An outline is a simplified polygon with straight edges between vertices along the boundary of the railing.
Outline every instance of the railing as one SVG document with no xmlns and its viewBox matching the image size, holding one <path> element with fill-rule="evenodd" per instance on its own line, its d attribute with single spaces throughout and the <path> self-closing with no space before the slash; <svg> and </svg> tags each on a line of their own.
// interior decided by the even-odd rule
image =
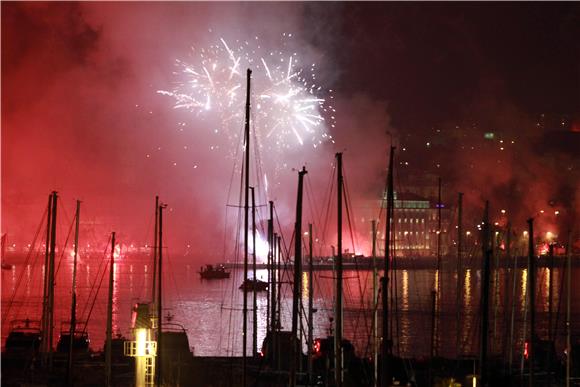
<svg viewBox="0 0 580 387">
<path fill-rule="evenodd" d="M 157 341 L 148 341 L 140 342 L 139 344 L 144 346 L 139 349 L 142 353 L 138 353 L 138 343 L 137 341 L 124 341 L 124 355 L 132 357 L 152 357 L 156 356 L 157 348 Z"/>
</svg>

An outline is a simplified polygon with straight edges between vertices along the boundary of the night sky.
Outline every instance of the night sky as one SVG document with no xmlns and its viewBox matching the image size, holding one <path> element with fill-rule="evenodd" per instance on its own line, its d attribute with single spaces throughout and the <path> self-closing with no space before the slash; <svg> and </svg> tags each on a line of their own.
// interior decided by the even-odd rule
<svg viewBox="0 0 580 387">
<path fill-rule="evenodd" d="M 381 196 L 391 135 L 397 150 L 397 190 L 405 190 L 408 176 L 442 176 L 446 202 L 454 201 L 458 191 L 466 192 L 466 203 L 474 214 L 481 213 L 483 200 L 490 200 L 495 211 L 508 207 L 516 225 L 550 207 L 561 212 L 561 216 L 539 222 L 561 233 L 580 222 L 580 5 L 573 3 L 148 3 L 50 3 L 2 2 L 2 231 L 15 243 L 30 243 L 52 189 L 59 191 L 66 212 L 63 225 L 71 218 L 75 199 L 82 199 L 86 225 L 92 223 L 96 239 L 106 243 L 105 233 L 116 229 L 120 238 L 140 245 L 152 239 L 153 198 L 157 194 L 168 204 L 167 239 L 178 253 L 190 244 L 192 254 L 219 259 L 223 242 L 225 204 L 238 202 L 239 178 L 231 179 L 234 160 L 240 158 L 230 141 L 213 133 L 216 121 L 173 106 L 174 100 L 156 91 L 170 89 L 175 82 L 176 60 L 192 60 L 192 49 L 216 44 L 221 36 L 228 42 L 250 40 L 259 35 L 262 46 L 276 50 L 281 33 L 293 33 L 291 48 L 307 63 L 316 63 L 317 81 L 332 93 L 336 114 L 336 128 L 326 128 L 335 140 L 316 148 L 298 145 L 276 155 L 264 148 L 264 163 L 276 164 L 270 197 L 260 196 L 261 203 L 274 198 L 284 227 L 292 228 L 297 169 L 307 165 L 309 180 L 319 206 L 323 205 L 335 151 L 343 151 L 355 209 Z M 494 140 L 485 140 L 484 133 L 494 133 Z"/>
</svg>

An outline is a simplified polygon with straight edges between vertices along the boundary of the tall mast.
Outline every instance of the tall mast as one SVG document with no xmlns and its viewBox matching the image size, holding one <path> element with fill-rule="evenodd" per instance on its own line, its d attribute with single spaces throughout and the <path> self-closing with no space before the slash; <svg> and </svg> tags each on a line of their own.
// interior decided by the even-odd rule
<svg viewBox="0 0 580 387">
<path fill-rule="evenodd" d="M 534 218 L 527 219 L 529 229 L 528 232 L 529 237 L 528 238 L 528 279 L 530 314 L 530 338 L 528 347 L 529 373 L 529 386 L 532 387 L 534 384 L 534 354 L 535 318 L 535 262 L 534 241 L 533 226 Z"/>
<path fill-rule="evenodd" d="M 254 187 L 249 187 L 251 191 L 252 209 L 252 244 L 253 248 L 252 255 L 252 265 L 254 284 L 255 286 L 257 283 L 256 256 L 256 239 L 255 204 L 255 191 Z M 253 297 L 253 344 L 252 348 L 253 348 L 252 356 L 256 356 L 258 350 L 257 347 L 257 292 L 254 288 Z"/>
<path fill-rule="evenodd" d="M 441 291 L 441 279 L 442 275 L 441 268 L 441 234 L 442 230 L 441 225 L 441 211 L 442 207 L 441 198 L 441 179 L 439 176 L 438 181 L 438 191 L 437 214 L 437 258 L 436 281 L 434 289 L 436 293 L 435 305 L 434 312 L 434 328 L 433 347 L 432 351 L 434 356 L 437 356 L 438 352 L 439 320 L 438 322 L 439 314 L 439 302 L 441 298 L 440 289 Z"/>
<path fill-rule="evenodd" d="M 48 311 L 49 315 L 48 324 L 48 342 L 49 364 L 49 368 L 52 369 L 53 361 L 53 336 L 54 314 L 54 289 L 55 259 L 56 237 L 56 225 L 57 205 L 58 203 L 56 191 L 53 191 L 51 226 L 50 248 L 49 261 L 48 304 Z"/>
<path fill-rule="evenodd" d="M 276 328 L 276 292 L 277 288 L 276 281 L 276 268 L 274 250 L 275 242 L 273 228 L 273 201 L 269 201 L 269 208 L 270 216 L 268 220 L 269 252 L 268 250 L 269 258 L 268 256 L 271 271 L 270 274 L 271 281 L 270 286 L 270 332 L 274 332 Z"/>
<path fill-rule="evenodd" d="M 75 229 L 74 256 L 73 261 L 72 291 L 71 309 L 70 332 L 69 352 L 67 368 L 67 380 L 69 385 L 72 385 L 72 375 L 73 353 L 74 346 L 73 345 L 75 335 L 76 327 L 76 279 L 77 265 L 79 230 L 80 206 L 80 202 L 78 199 L 76 202 Z"/>
<path fill-rule="evenodd" d="M 156 300 L 156 280 L 157 258 L 157 254 L 158 232 L 158 215 L 159 201 L 159 197 L 157 194 L 155 197 L 155 218 L 154 235 L 153 256 L 153 273 L 152 296 L 152 303 L 154 304 Z"/>
<path fill-rule="evenodd" d="M 503 300 L 504 308 L 504 315 L 509 303 L 509 294 L 508 289 L 509 289 L 511 269 L 510 268 L 510 262 L 511 228 L 511 224 L 508 218 L 507 222 L 505 234 L 505 242 L 504 265 L 504 302 Z M 507 336 L 504 336 L 503 342 L 503 347 L 502 352 L 505 357 L 509 351 L 508 349 L 508 345 L 512 346 L 508 341 Z M 505 330 L 506 334 L 507 334 L 508 330 Z M 504 358 L 504 360 L 504 366 L 506 363 Z M 506 322 L 508 320 L 503 320 Z M 509 360 L 507 363 L 509 364 Z M 499 257 L 499 251 L 498 254 Z"/>
<path fill-rule="evenodd" d="M 571 241 L 571 232 L 569 232 L 568 235 L 566 250 L 567 268 L 566 272 L 567 292 L 566 320 L 566 351 L 567 355 L 566 362 L 566 387 L 570 387 L 571 367 L 571 320 L 570 322 L 571 309 L 571 250 L 570 252 L 572 246 Z"/>
<path fill-rule="evenodd" d="M 480 334 L 480 341 L 481 345 L 480 352 L 480 371 L 481 385 L 486 386 L 488 382 L 487 361 L 488 340 L 489 322 L 489 293 L 490 271 L 491 256 L 490 237 L 489 212 L 489 202 L 486 200 L 483 220 L 482 239 L 483 277 L 481 285 L 482 303 L 482 326 Z"/>
<path fill-rule="evenodd" d="M 42 358 L 43 366 L 46 366 L 46 361 L 48 360 L 47 355 L 49 351 L 48 344 L 48 335 L 49 307 L 48 292 L 50 282 L 49 281 L 49 263 L 50 245 L 51 225 L 53 193 L 49 194 L 47 212 L 47 227 L 45 247 L 44 277 L 43 290 L 43 300 L 42 323 L 42 330 L 41 351 L 43 355 Z"/>
<path fill-rule="evenodd" d="M 373 324 L 372 322 L 373 332 L 373 386 L 377 387 L 379 382 L 378 377 L 378 353 L 379 347 L 378 324 L 378 272 L 376 264 L 376 251 L 377 223 L 374 219 L 371 221 L 372 229 L 372 254 L 373 276 L 373 299 L 372 303 L 373 317 Z"/>
<path fill-rule="evenodd" d="M 458 218 L 457 249 L 457 271 L 456 304 L 456 322 L 457 326 L 456 331 L 456 348 L 457 358 L 459 359 L 461 352 L 460 334 L 461 328 L 461 304 L 462 272 L 462 257 L 463 227 L 462 223 L 463 207 L 463 193 L 459 192 L 458 195 Z"/>
<path fill-rule="evenodd" d="M 382 279 L 382 306 L 383 310 L 382 335 L 383 339 L 382 348 L 382 370 L 381 385 L 385 387 L 390 385 L 390 380 L 389 359 L 390 353 L 389 326 L 389 307 L 388 303 L 389 291 L 388 292 L 389 279 L 391 224 L 394 203 L 393 194 L 393 163 L 395 147 L 391 146 L 390 151 L 387 182 L 387 200 L 385 244 L 384 275 Z"/>
<path fill-rule="evenodd" d="M 550 271 L 549 286 L 549 291 L 548 300 L 549 306 L 548 329 L 548 337 L 549 341 L 552 341 L 552 323 L 553 317 L 552 319 L 553 311 L 553 288 L 554 266 L 554 244 L 550 242 L 549 247 L 549 253 L 548 253 L 550 260 L 549 267 Z"/>
<path fill-rule="evenodd" d="M 112 360 L 112 324 L 113 302 L 114 276 L 114 266 L 115 240 L 115 232 L 112 232 L 111 252 L 110 261 L 109 281 L 108 298 L 107 316 L 106 337 L 106 378 L 107 386 L 112 386 L 111 358 Z"/>
<path fill-rule="evenodd" d="M 297 338 L 298 330 L 298 325 L 299 303 L 301 298 L 302 282 L 302 212 L 303 190 L 303 182 L 304 176 L 307 172 L 304 166 L 299 173 L 296 212 L 295 230 L 294 263 L 293 299 L 292 310 L 291 340 L 292 346 L 292 351 L 290 375 L 290 386 L 296 386 L 296 376 L 297 364 L 301 350 L 301 340 Z"/>
<path fill-rule="evenodd" d="M 249 222 L 248 218 L 249 212 L 249 182 L 250 164 L 249 160 L 250 152 L 250 88 L 251 70 L 247 69 L 247 84 L 246 97 L 245 116 L 244 145 L 245 157 L 244 176 L 245 180 L 244 189 L 244 262 L 243 311 L 243 330 L 242 335 L 243 339 L 242 348 L 242 365 L 243 369 L 242 378 L 242 387 L 246 387 L 247 372 L 246 368 L 247 346 L 247 318 L 248 308 L 247 304 L 248 278 L 248 234 Z"/>
<path fill-rule="evenodd" d="M 336 286 L 335 327 L 335 341 L 334 345 L 335 355 L 335 386 L 341 387 L 343 380 L 343 358 L 342 339 L 343 327 L 342 316 L 343 310 L 342 289 L 343 273 L 342 250 L 342 200 L 343 186 L 342 163 L 342 153 L 336 153 L 337 165 L 336 164 L 337 172 L 337 244 L 336 281 Z"/>
<path fill-rule="evenodd" d="M 280 316 L 281 310 L 281 293 L 282 284 L 280 270 L 282 258 L 282 237 L 278 234 L 275 239 L 276 239 L 277 259 L 278 274 L 279 282 L 278 280 L 277 301 L 277 306 L 276 329 L 279 331 L 281 328 L 281 320 Z M 280 355 L 281 351 L 280 344 L 278 340 L 278 336 L 274 336 L 276 343 L 275 347 L 277 352 L 276 353 L 276 357 L 277 361 L 276 365 L 277 369 L 280 369 L 281 356 Z"/>
<path fill-rule="evenodd" d="M 313 343 L 313 245 L 312 224 L 310 223 L 308 227 L 309 243 L 309 251 L 308 274 L 308 346 L 307 344 L 308 352 L 308 379 L 311 383 L 312 379 L 313 363 L 312 353 Z"/>
<path fill-rule="evenodd" d="M 515 319 L 515 302 L 517 283 L 516 279 L 517 273 L 518 263 L 518 254 L 514 254 L 513 260 L 512 291 L 511 317 L 510 320 L 510 336 L 508 356 L 508 368 L 510 376 L 512 372 L 513 358 L 514 335 Z M 508 220 L 508 228 L 507 226 L 508 234 L 507 239 L 508 241 L 506 250 L 507 260 L 511 259 L 511 224 Z"/>
<path fill-rule="evenodd" d="M 157 310 L 158 333 L 157 342 L 157 375 L 157 386 L 161 386 L 163 382 L 162 369 L 162 344 L 163 334 L 162 327 L 163 323 L 162 306 L 162 263 L 163 241 L 163 211 L 166 207 L 166 204 L 159 204 L 158 209 L 158 251 L 158 267 Z"/>
</svg>

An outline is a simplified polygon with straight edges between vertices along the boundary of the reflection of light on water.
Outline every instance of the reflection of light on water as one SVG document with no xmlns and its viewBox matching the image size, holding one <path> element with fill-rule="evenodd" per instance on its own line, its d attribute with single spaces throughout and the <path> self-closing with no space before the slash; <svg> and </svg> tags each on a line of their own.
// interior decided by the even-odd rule
<svg viewBox="0 0 580 387">
<path fill-rule="evenodd" d="M 148 269 L 148 265 L 146 263 L 144 266 L 144 283 L 147 284 L 151 283 L 150 282 Z M 148 285 L 144 285 L 146 286 Z"/>
<path fill-rule="evenodd" d="M 471 287 L 471 269 L 467 269 L 465 273 L 464 284 L 464 293 L 463 302 L 466 313 L 470 313 L 472 308 L 471 301 L 472 296 L 471 295 L 472 290 Z"/>
<path fill-rule="evenodd" d="M 402 310 L 406 312 L 409 308 L 409 275 L 407 270 L 403 270 L 402 275 Z"/>
<path fill-rule="evenodd" d="M 306 301 L 308 300 L 309 294 L 309 277 L 307 272 L 303 272 L 302 275 L 302 299 Z"/>
<path fill-rule="evenodd" d="M 471 282 L 472 278 L 471 269 L 466 269 L 465 273 L 463 289 L 463 309 L 466 316 L 470 316 L 472 312 L 472 286 Z M 464 347 L 465 343 L 467 343 L 469 339 L 469 334 L 471 326 L 471 318 L 462 318 L 461 320 L 463 323 L 463 328 L 461 334 L 461 342 L 463 343 L 461 347 Z"/>
<path fill-rule="evenodd" d="M 401 326 L 401 333 L 399 341 L 400 345 L 400 349 L 403 354 L 408 354 L 411 350 L 410 346 L 411 344 L 410 335 L 411 337 L 411 323 L 408 312 L 409 310 L 409 274 L 407 270 L 402 270 L 402 304 L 401 306 L 402 312 L 400 316 Z"/>
<path fill-rule="evenodd" d="M 542 302 L 543 306 L 543 311 L 548 313 L 549 309 L 549 290 L 550 278 L 552 274 L 550 269 L 548 268 L 544 268 L 543 282 L 542 285 L 543 292 L 542 296 L 544 300 L 544 302 Z"/>
<path fill-rule="evenodd" d="M 11 269 L 12 279 L 12 292 L 16 291 L 15 290 L 16 282 L 16 266 L 14 265 L 13 264 Z"/>
<path fill-rule="evenodd" d="M 130 292 L 133 292 L 133 282 L 134 278 L 133 273 L 133 264 L 130 264 L 129 269 L 129 288 Z"/>
<path fill-rule="evenodd" d="M 119 283 L 118 279 L 119 275 L 119 264 L 114 262 L 113 269 L 113 310 L 112 329 L 113 333 L 119 331 L 117 315 L 118 315 L 119 291 Z M 109 266 L 110 268 L 110 263 Z"/>
<path fill-rule="evenodd" d="M 26 268 L 27 274 L 27 283 L 30 284 L 31 278 L 31 266 L 29 263 Z M 26 286 L 26 292 L 27 296 L 30 296 L 30 286 Z"/>
<path fill-rule="evenodd" d="M 523 268 L 520 283 L 521 283 L 520 300 L 521 306 L 520 311 L 524 311 L 525 310 L 527 294 L 527 286 L 528 268 Z"/>
</svg>

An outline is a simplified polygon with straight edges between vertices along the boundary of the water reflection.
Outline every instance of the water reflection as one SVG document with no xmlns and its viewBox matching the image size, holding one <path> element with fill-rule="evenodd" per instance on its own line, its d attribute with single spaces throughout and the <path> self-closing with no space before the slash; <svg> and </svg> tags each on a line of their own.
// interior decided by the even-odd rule
<svg viewBox="0 0 580 387">
<path fill-rule="evenodd" d="M 174 321 L 183 324 L 187 330 L 191 346 L 195 346 L 197 355 L 214 355 L 241 354 L 242 293 L 238 288 L 241 282 L 239 271 L 233 271 L 230 280 L 201 281 L 195 271 L 188 268 L 189 262 L 174 262 L 168 269 L 165 285 L 164 305 L 175 315 Z M 399 270 L 397 282 L 399 312 L 393 314 L 393 333 L 399 332 L 397 343 L 403 356 L 420 356 L 429 354 L 430 316 L 430 294 L 434 284 L 443 288 L 440 309 L 440 355 L 455 356 L 455 299 L 455 281 L 446 281 L 454 275 L 449 271 Z M 114 303 L 114 331 L 130 337 L 130 311 L 133 303 L 149 296 L 152 270 L 149 260 L 128 258 L 115 264 Z M 371 293 L 372 275 L 368 272 L 345 271 L 345 308 L 344 319 L 345 337 L 354 342 L 359 354 L 370 353 L 371 314 L 367 310 Z M 93 349 L 102 349 L 105 333 L 108 278 L 109 266 L 101 263 L 102 257 L 91 259 L 86 257 L 78 272 L 80 316 L 86 319 L 98 286 L 104 276 L 88 328 Z M 42 296 L 42 265 L 29 265 L 21 264 L 13 271 L 5 271 L 2 284 L 2 311 L 4 312 L 18 280 L 24 280 L 15 299 L 17 307 L 12 308 L 7 320 L 40 315 Z M 479 321 L 479 281 L 476 269 L 467 267 L 463 275 L 461 301 L 461 327 L 460 336 L 463 354 L 477 353 Z M 334 284 L 333 273 L 329 271 L 315 271 L 314 306 L 319 310 L 314 315 L 314 337 L 326 336 L 330 326 L 329 317 L 334 317 L 333 304 Z M 67 320 L 70 313 L 70 288 L 71 266 L 61 266 L 55 289 L 55 326 L 60 326 L 60 320 Z M 515 337 L 519 342 L 523 328 L 523 315 L 526 305 L 528 270 L 516 271 L 515 285 L 519 292 L 515 297 Z M 540 280 L 542 269 L 538 269 L 540 287 L 538 310 L 547 310 L 546 284 L 552 275 L 554 289 L 559 289 L 561 269 L 546 271 Z M 281 299 L 282 326 L 289 331 L 291 318 L 291 285 L 286 271 Z M 267 330 L 268 301 L 266 291 L 257 295 L 258 309 L 258 346 L 262 342 Z M 309 276 L 303 273 L 303 312 L 308 313 Z M 513 283 L 506 287 L 500 283 L 500 300 L 504 300 L 506 290 L 511 300 Z M 248 350 L 251 350 L 252 316 L 249 312 Z M 500 315 L 498 322 L 498 338 L 507 328 Z M 258 278 L 267 278 L 267 270 L 259 270 Z M 558 291 L 554 291 L 554 306 L 558 303 Z M 307 321 L 303 317 L 303 330 L 307 331 Z M 511 315 L 505 305 L 501 309 Z M 253 297 L 248 297 L 249 306 Z M 502 271 L 500 278 L 506 279 Z"/>
<path fill-rule="evenodd" d="M 401 307 L 403 311 L 407 311 L 409 308 L 409 274 L 407 270 L 403 270 L 402 275 L 402 300 Z"/>
<path fill-rule="evenodd" d="M 120 331 L 118 323 L 119 305 L 120 288 L 119 287 L 119 275 L 120 265 L 117 263 L 113 263 L 113 305 L 112 332 L 115 333 Z M 109 268 L 112 265 L 108 264 Z M 131 289 L 132 292 L 132 286 Z"/>
<path fill-rule="evenodd" d="M 472 306 L 472 273 L 471 269 L 466 269 L 465 273 L 463 289 L 463 310 L 464 312 L 462 320 L 461 318 L 462 323 L 461 338 L 461 347 L 460 352 L 464 352 L 464 349 L 467 345 L 470 335 L 471 321 L 470 317 L 473 313 Z"/>
<path fill-rule="evenodd" d="M 526 307 L 527 297 L 527 287 L 528 271 L 527 267 L 522 270 L 520 282 L 521 283 L 520 290 L 520 312 L 524 312 Z"/>
</svg>

